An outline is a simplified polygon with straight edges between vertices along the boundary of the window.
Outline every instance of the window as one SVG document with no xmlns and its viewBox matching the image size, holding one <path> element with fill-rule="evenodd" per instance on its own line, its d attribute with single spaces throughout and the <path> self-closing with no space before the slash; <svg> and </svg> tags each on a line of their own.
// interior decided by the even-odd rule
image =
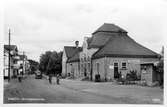
<svg viewBox="0 0 167 107">
<path fill-rule="evenodd" d="M 122 69 L 127 69 L 127 67 L 125 66 L 127 66 L 126 62 L 122 62 Z"/>
<path fill-rule="evenodd" d="M 97 72 L 99 75 L 99 68 L 100 64 L 98 62 L 97 64 Z"/>
<path fill-rule="evenodd" d="M 114 67 L 118 67 L 118 62 L 114 62 Z"/>
<path fill-rule="evenodd" d="M 84 57 L 84 61 L 86 61 L 86 57 Z"/>
<path fill-rule="evenodd" d="M 89 62 L 88 64 L 88 72 L 92 71 L 91 70 L 91 66 Z"/>
</svg>

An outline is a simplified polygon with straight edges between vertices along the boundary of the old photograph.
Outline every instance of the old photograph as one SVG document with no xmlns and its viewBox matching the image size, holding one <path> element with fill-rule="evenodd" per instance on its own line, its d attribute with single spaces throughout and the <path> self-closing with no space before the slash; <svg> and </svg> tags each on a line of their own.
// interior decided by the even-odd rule
<svg viewBox="0 0 167 107">
<path fill-rule="evenodd" d="M 142 105 L 140 104 L 151 105 L 164 105 L 164 59 L 165 37 L 167 33 L 165 22 L 167 18 L 167 0 L 5 0 L 4 5 L 4 25 L 3 64 L 3 104 L 129 104 Z"/>
</svg>

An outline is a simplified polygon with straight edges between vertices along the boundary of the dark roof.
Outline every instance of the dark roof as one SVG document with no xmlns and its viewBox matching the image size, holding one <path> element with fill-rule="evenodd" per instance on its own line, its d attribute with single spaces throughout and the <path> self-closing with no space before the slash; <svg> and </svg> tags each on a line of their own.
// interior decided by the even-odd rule
<svg viewBox="0 0 167 107">
<path fill-rule="evenodd" d="M 79 60 L 79 52 L 77 53 L 72 57 L 67 61 L 69 62 L 78 62 Z"/>
<path fill-rule="evenodd" d="M 4 45 L 4 49 L 7 50 L 11 49 L 9 50 L 15 50 L 15 48 L 17 52 L 17 46 L 15 45 L 10 45 L 10 48 L 9 45 Z"/>
<path fill-rule="evenodd" d="M 81 47 L 75 48 L 77 47 L 71 46 L 64 46 L 64 47 L 67 57 L 68 60 L 71 58 L 75 56 L 75 58 L 74 59 L 78 58 L 79 60 L 79 55 L 78 57 L 76 56 L 75 55 L 79 53 L 82 49 Z"/>
<path fill-rule="evenodd" d="M 88 46 L 88 48 L 99 48 L 105 45 L 107 41 L 111 38 L 112 35 L 116 35 L 116 33 L 102 32 L 101 32 L 94 34 L 92 37 L 92 39 Z"/>
<path fill-rule="evenodd" d="M 136 42 L 126 34 L 118 35 L 120 34 L 114 35 L 111 34 L 110 39 L 109 37 L 108 42 L 106 39 L 105 45 L 98 50 L 93 56 L 93 58 L 106 57 L 104 56 L 109 57 L 133 57 L 137 58 L 135 57 L 146 58 L 157 58 L 158 56 L 158 54 L 147 48 L 141 45 Z"/>
<path fill-rule="evenodd" d="M 128 32 L 118 26 L 114 24 L 106 23 L 103 24 L 103 25 L 96 30 L 93 34 L 100 32 L 122 32 L 126 33 Z"/>
<path fill-rule="evenodd" d="M 95 53 L 94 54 L 92 58 L 105 57 L 103 56 L 118 57 L 139 57 L 144 58 L 146 57 L 153 58 L 158 56 L 158 54 L 147 48 L 141 45 L 136 42 L 131 38 L 127 35 L 127 31 L 126 31 L 118 26 L 113 24 L 104 23 L 104 24 L 93 33 L 92 36 L 88 42 L 88 48 L 99 48 L 99 50 Z"/>
</svg>

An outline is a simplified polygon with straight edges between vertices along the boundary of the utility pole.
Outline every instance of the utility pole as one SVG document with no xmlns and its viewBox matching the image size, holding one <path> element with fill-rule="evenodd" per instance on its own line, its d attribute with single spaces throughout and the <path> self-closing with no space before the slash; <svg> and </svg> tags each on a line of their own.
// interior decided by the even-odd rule
<svg viewBox="0 0 167 107">
<path fill-rule="evenodd" d="M 24 56 L 25 52 L 23 50 L 23 70 L 22 70 L 24 74 L 24 69 L 25 71 L 24 66 L 25 68 L 24 61 Z"/>
<path fill-rule="evenodd" d="M 10 48 L 11 48 L 10 44 L 11 46 L 10 41 L 11 37 L 10 36 L 11 32 L 10 34 L 10 28 L 9 30 L 9 34 L 8 32 L 9 36 L 9 46 L 8 59 L 8 82 L 10 82 L 10 69 L 11 67 L 10 64 L 11 66 L 10 61 Z"/>
</svg>

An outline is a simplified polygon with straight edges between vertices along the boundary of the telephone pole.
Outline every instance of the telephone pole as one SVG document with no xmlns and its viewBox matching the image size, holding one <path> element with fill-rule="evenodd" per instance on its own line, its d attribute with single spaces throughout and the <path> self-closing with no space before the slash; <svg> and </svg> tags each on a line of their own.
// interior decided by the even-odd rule
<svg viewBox="0 0 167 107">
<path fill-rule="evenodd" d="M 24 74 L 25 67 L 24 62 L 24 58 L 25 52 L 23 50 L 23 72 Z"/>
<path fill-rule="evenodd" d="M 9 36 L 9 46 L 8 59 L 8 82 L 10 82 L 10 69 L 11 67 L 10 64 L 11 66 L 10 61 L 10 48 L 11 48 L 10 44 L 11 46 L 10 42 L 11 38 L 10 36 L 11 32 L 10 34 L 10 28 L 9 30 L 9 34 L 8 32 Z"/>
</svg>

